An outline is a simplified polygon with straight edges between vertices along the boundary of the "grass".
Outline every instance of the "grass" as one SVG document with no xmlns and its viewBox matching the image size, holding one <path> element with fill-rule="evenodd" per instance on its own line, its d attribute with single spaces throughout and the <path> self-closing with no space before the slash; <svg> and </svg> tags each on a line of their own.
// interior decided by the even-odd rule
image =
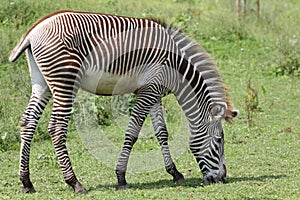
<svg viewBox="0 0 300 200">
<path fill-rule="evenodd" d="M 0 6 L 0 33 L 1 37 L 0 58 L 0 164 L 1 168 L 0 185 L 0 199 L 166 199 L 298 199 L 300 192 L 300 169 L 299 165 L 300 155 L 299 101 L 300 97 L 300 82 L 298 73 L 300 44 L 299 4 L 298 0 L 281 1 L 267 0 L 262 2 L 260 19 L 257 19 L 251 8 L 256 6 L 249 1 L 249 11 L 247 16 L 238 23 L 234 16 L 234 1 L 178 1 L 169 0 L 165 1 L 131 1 L 103 0 L 79 1 L 75 0 L 61 1 L 43 1 L 23 0 L 13 1 L 5 0 Z M 116 178 L 114 172 L 115 162 L 122 144 L 125 121 L 115 120 L 111 126 L 102 126 L 98 134 L 84 134 L 76 122 L 76 116 L 82 116 L 77 113 L 70 124 L 68 139 L 68 148 L 74 169 L 78 177 L 89 191 L 87 196 L 75 195 L 69 187 L 64 183 L 54 150 L 46 130 L 50 111 L 50 105 L 40 121 L 32 146 L 31 161 L 31 178 L 38 193 L 29 195 L 21 193 L 21 184 L 18 179 L 19 145 L 19 132 L 18 121 L 27 104 L 30 94 L 30 78 L 24 56 L 15 63 L 8 63 L 7 59 L 10 51 L 22 35 L 37 19 L 58 9 L 71 9 L 109 13 L 139 17 L 154 16 L 184 27 L 183 31 L 202 44 L 205 49 L 212 55 L 229 90 L 236 107 L 240 110 L 240 114 L 233 125 L 225 124 L 225 150 L 228 172 L 228 182 L 224 184 L 216 184 L 202 187 L 200 183 L 201 174 L 197 165 L 187 146 L 188 132 L 185 124 L 177 113 L 179 109 L 172 97 L 166 98 L 164 104 L 168 110 L 166 117 L 171 136 L 170 143 L 177 167 L 187 179 L 183 184 L 173 184 L 170 177 L 164 170 L 162 157 L 157 143 L 149 124 L 144 127 L 144 131 L 133 150 L 134 155 L 130 158 L 127 178 L 130 189 L 125 191 L 115 191 Z M 255 112 L 254 126 L 249 128 L 245 99 L 248 90 L 247 85 L 249 79 L 258 96 L 259 111 Z M 93 147 L 91 143 L 86 143 L 84 139 L 90 139 L 97 145 L 106 144 L 95 139 L 107 139 L 114 145 L 108 145 L 100 151 Z M 90 105 L 95 106 L 92 98 Z M 286 69 L 292 69 L 291 73 Z M 90 133 L 94 133 L 91 128 Z"/>
</svg>

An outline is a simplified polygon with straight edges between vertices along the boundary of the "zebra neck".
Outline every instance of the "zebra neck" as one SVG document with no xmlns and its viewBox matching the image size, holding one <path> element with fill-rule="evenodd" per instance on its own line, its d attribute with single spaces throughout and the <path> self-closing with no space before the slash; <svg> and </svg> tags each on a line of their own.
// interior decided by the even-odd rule
<svg viewBox="0 0 300 200">
<path fill-rule="evenodd" d="M 209 114 L 210 102 L 211 102 L 209 94 L 207 87 L 201 77 L 197 77 L 198 80 L 181 80 L 177 86 L 177 88 L 175 92 L 174 92 L 176 97 L 184 112 L 189 122 L 191 130 L 195 129 L 200 127 L 202 123 L 209 120 Z M 199 83 L 195 85 L 194 86 L 194 82 Z"/>
<path fill-rule="evenodd" d="M 177 70 L 177 79 L 178 81 L 174 91 L 178 101 L 182 108 L 189 122 L 192 133 L 196 133 L 215 117 L 219 117 L 220 113 L 217 111 L 216 116 L 212 116 L 212 110 L 216 110 L 216 108 L 221 108 L 222 111 L 225 111 L 226 107 L 225 94 L 223 85 L 221 84 L 221 80 L 219 76 L 209 76 L 202 71 L 197 67 L 187 61 L 183 61 Z"/>
</svg>

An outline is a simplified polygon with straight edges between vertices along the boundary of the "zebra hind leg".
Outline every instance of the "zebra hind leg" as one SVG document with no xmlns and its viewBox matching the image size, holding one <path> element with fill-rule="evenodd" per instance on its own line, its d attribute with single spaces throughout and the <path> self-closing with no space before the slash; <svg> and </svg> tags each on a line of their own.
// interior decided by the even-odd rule
<svg viewBox="0 0 300 200">
<path fill-rule="evenodd" d="M 70 159 L 68 153 L 66 144 L 68 124 L 70 118 L 73 105 L 76 95 L 80 86 L 80 80 L 82 72 L 79 70 L 81 66 L 77 66 L 74 62 L 69 66 L 59 65 L 55 67 L 52 66 L 53 69 L 58 69 L 59 73 L 53 72 L 55 79 L 50 76 L 45 77 L 53 94 L 53 106 L 51 116 L 48 127 L 48 131 L 51 137 L 58 159 L 60 167 L 62 171 L 65 182 L 72 187 L 75 193 L 87 194 L 87 191 L 77 179 L 73 170 Z M 66 80 L 66 73 L 68 78 Z"/>
<path fill-rule="evenodd" d="M 150 115 L 151 119 L 156 135 L 156 136 L 161 147 L 162 152 L 165 164 L 166 171 L 173 176 L 173 182 L 176 183 L 180 183 L 185 181 L 183 176 L 177 169 L 172 159 L 168 145 L 168 134 L 167 129 L 163 115 L 163 112 L 161 102 L 159 101 L 158 103 L 153 106 L 150 112 Z"/>
<path fill-rule="evenodd" d="M 48 86 L 45 81 L 45 80 L 40 72 L 36 63 L 33 57 L 30 49 L 27 49 L 25 53 L 26 53 L 29 69 L 30 67 L 32 90 L 31 97 L 27 107 L 22 116 L 20 120 L 20 141 L 21 139 L 20 148 L 19 178 L 23 185 L 21 190 L 25 193 L 33 193 L 36 192 L 30 179 L 29 161 L 30 155 L 30 145 L 39 119 L 44 109 L 52 95 Z"/>
<path fill-rule="evenodd" d="M 67 97 L 68 92 L 65 92 L 65 94 L 56 92 L 58 93 L 54 93 L 53 108 L 48 128 L 49 133 L 51 136 L 52 140 L 59 162 L 64 178 L 65 182 L 72 187 L 75 193 L 87 194 L 87 191 L 77 179 L 73 170 L 71 164 L 66 145 L 66 141 L 68 122 L 70 118 L 74 97 L 71 95 Z M 60 99 L 61 95 L 65 98 Z"/>
<path fill-rule="evenodd" d="M 32 193 L 36 192 L 30 179 L 29 166 L 30 148 L 30 144 L 32 140 L 38 121 L 46 105 L 51 97 L 50 89 L 46 85 L 46 88 L 42 93 L 36 92 L 36 87 L 33 87 L 32 92 L 31 98 L 25 111 L 20 120 L 20 135 L 21 141 L 20 156 L 19 177 L 23 185 L 22 190 L 25 193 Z"/>
</svg>

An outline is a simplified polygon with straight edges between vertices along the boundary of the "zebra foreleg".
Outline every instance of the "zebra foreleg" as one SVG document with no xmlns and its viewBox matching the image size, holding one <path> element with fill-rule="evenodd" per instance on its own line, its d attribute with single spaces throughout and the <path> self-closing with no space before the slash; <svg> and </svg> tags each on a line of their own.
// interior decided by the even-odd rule
<svg viewBox="0 0 300 200">
<path fill-rule="evenodd" d="M 49 89 L 46 85 L 44 90 L 39 91 L 35 88 L 41 88 L 40 85 L 34 85 L 32 89 L 32 93 L 31 98 L 25 111 L 20 120 L 20 135 L 21 141 L 20 156 L 19 177 L 23 185 L 22 190 L 25 193 L 32 193 L 36 192 L 30 179 L 29 167 L 30 149 L 30 144 L 32 140 L 38 121 L 46 105 L 51 97 L 51 94 Z"/>
<path fill-rule="evenodd" d="M 157 101 L 159 94 L 158 94 L 149 88 L 142 88 L 137 93 L 137 99 L 131 115 L 128 127 L 125 134 L 125 138 L 123 147 L 116 168 L 116 173 L 118 181 L 116 188 L 118 190 L 127 189 L 127 184 L 125 176 L 127 168 L 128 161 L 131 150 L 137 139 L 142 126 L 145 119 L 148 114 L 149 114 L 150 110 Z"/>
<path fill-rule="evenodd" d="M 173 182 L 177 183 L 178 182 L 184 182 L 184 178 L 182 174 L 178 171 L 174 163 L 170 154 L 170 152 L 168 144 L 168 133 L 167 129 L 163 115 L 162 105 L 160 100 L 158 103 L 153 106 L 150 112 L 150 115 L 152 123 L 154 128 L 155 134 L 161 147 L 161 150 L 163 155 L 166 171 L 173 176 Z"/>
</svg>

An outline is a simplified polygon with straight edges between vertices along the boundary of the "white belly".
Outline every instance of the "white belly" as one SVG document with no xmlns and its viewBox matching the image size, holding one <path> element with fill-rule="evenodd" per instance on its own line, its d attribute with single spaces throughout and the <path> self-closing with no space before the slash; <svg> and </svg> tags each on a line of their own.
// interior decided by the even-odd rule
<svg viewBox="0 0 300 200">
<path fill-rule="evenodd" d="M 134 92 L 137 88 L 141 87 L 143 82 L 141 78 L 126 76 L 127 75 L 121 76 L 113 75 L 110 73 L 103 72 L 105 73 L 88 74 L 84 76 L 82 81 L 81 88 L 89 92 L 101 95 L 116 95 L 130 93 Z"/>
</svg>

